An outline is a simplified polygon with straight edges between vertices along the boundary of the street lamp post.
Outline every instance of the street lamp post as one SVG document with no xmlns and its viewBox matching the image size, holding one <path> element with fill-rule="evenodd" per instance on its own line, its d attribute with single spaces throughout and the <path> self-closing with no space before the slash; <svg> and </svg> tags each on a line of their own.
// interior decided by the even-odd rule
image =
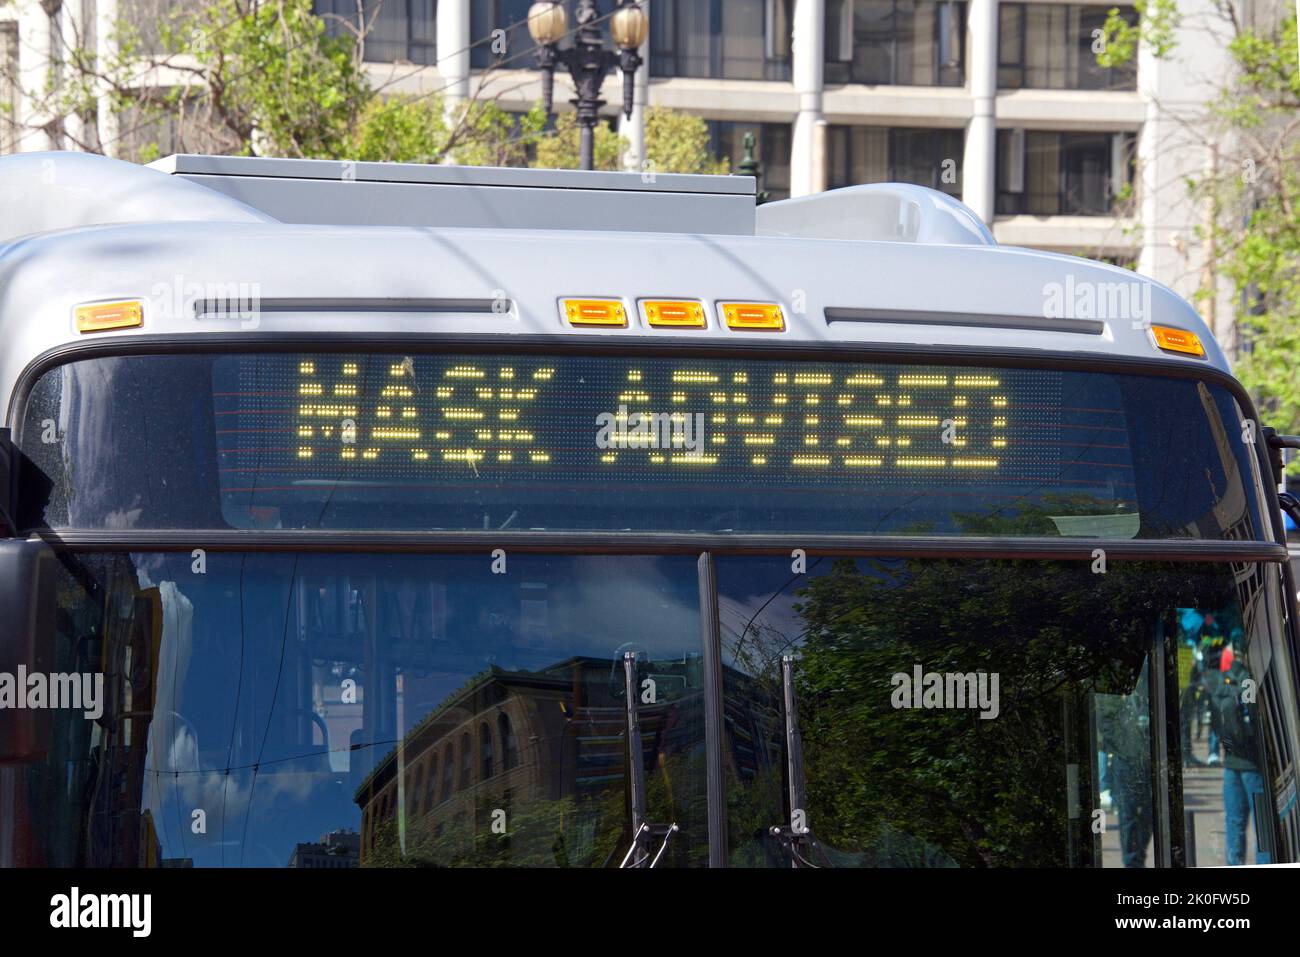
<svg viewBox="0 0 1300 957">
<path fill-rule="evenodd" d="M 594 163 L 594 129 L 600 109 L 605 103 L 600 97 L 604 76 L 615 66 L 621 67 L 624 78 L 623 111 L 630 120 L 633 109 L 634 74 L 642 62 L 637 51 L 648 35 L 648 17 L 635 0 L 622 0 L 610 18 L 610 31 L 619 51 L 604 50 L 596 0 L 578 0 L 575 16 L 577 27 L 572 48 L 561 50 L 556 46 L 566 31 L 564 8 L 558 0 L 538 0 L 528 11 L 528 30 L 538 46 L 537 58 L 542 74 L 544 108 L 548 116 L 552 113 L 554 74 L 557 64 L 566 68 L 572 77 L 576 94 L 573 103 L 580 132 L 580 169 L 591 170 Z"/>
</svg>

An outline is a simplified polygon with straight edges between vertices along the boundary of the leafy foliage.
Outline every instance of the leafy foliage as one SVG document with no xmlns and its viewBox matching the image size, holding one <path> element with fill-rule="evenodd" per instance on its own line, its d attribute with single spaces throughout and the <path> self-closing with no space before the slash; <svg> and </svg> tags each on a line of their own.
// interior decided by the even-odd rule
<svg viewBox="0 0 1300 957">
<path fill-rule="evenodd" d="M 646 172 L 725 174 L 730 172 L 730 164 L 726 158 L 716 159 L 710 154 L 708 127 L 698 116 L 661 107 L 650 107 L 646 113 Z M 580 149 L 579 131 L 574 114 L 563 114 L 556 121 L 554 130 L 538 139 L 535 166 L 543 168 L 578 168 Z M 629 147 L 628 141 L 603 123 L 595 127 L 593 147 L 594 168 L 602 170 L 623 170 L 622 157 Z"/>
<path fill-rule="evenodd" d="M 1296 20 L 1293 14 L 1280 28 L 1271 33 L 1243 29 L 1229 46 L 1237 71 L 1214 108 L 1229 141 L 1237 145 L 1218 174 L 1192 184 L 1195 191 L 1213 205 L 1217 215 L 1206 235 L 1222 252 L 1217 268 L 1233 282 L 1244 346 L 1235 370 L 1255 395 L 1270 423 L 1290 433 L 1300 429 L 1300 377 L 1295 374 L 1296 359 L 1300 352 L 1300 68 L 1297 64 Z"/>
<path fill-rule="evenodd" d="M 1171 54 L 1176 44 L 1176 35 L 1182 19 L 1175 0 L 1135 0 L 1134 7 L 1138 15 L 1137 23 L 1129 22 L 1116 7 L 1109 9 L 1107 19 L 1102 27 L 1101 48 L 1095 57 L 1100 66 L 1110 68 L 1132 61 L 1136 56 L 1139 45 L 1145 45 L 1158 60 Z"/>
<path fill-rule="evenodd" d="M 314 15 L 311 0 L 278 0 L 272 3 L 253 3 L 248 0 L 219 0 L 163 21 L 160 33 L 166 50 L 190 56 L 197 65 L 177 67 L 202 77 L 215 119 L 239 142 L 239 152 L 298 157 L 342 157 L 350 150 L 358 119 L 373 95 L 357 60 L 351 40 L 326 34 L 324 21 Z"/>
<path fill-rule="evenodd" d="M 1090 729 L 1090 710 L 1140 692 L 1142 670 L 1161 622 L 1174 607 L 1222 608 L 1232 605 L 1231 580 L 1216 571 L 1189 565 L 1117 564 L 1107 575 L 1095 575 L 1082 563 L 844 560 L 811 580 L 800 592 L 804 640 L 796 670 L 807 779 L 809 824 L 824 846 L 840 851 L 835 863 L 883 866 L 1085 866 L 1094 862 L 1094 839 L 1085 816 L 1071 816 L 1065 786 L 1067 765 L 1092 766 L 1097 745 Z M 920 664 L 927 673 L 1000 673 L 1000 712 L 995 720 L 982 720 L 975 710 L 913 710 L 891 706 L 892 676 Z M 1110 730 L 1112 750 L 1139 754 L 1149 749 L 1136 722 L 1126 720 Z"/>
<path fill-rule="evenodd" d="M 731 173 L 730 157 L 714 158 L 709 151 L 708 129 L 704 121 L 696 116 L 661 107 L 650 107 L 646 113 L 646 152 L 650 168 L 661 172 L 678 173 L 722 174 Z"/>
<path fill-rule="evenodd" d="M 53 124 L 75 148 L 149 162 L 167 148 L 229 154 L 379 161 L 577 168 L 578 134 L 574 114 L 561 114 L 552 126 L 539 105 L 520 115 L 505 110 L 495 98 L 483 95 L 488 74 L 480 75 L 476 93 L 452 108 L 438 90 L 416 96 L 390 93 L 372 83 L 363 61 L 366 29 L 342 21 L 341 33 L 314 13 L 312 0 L 216 0 L 208 4 L 178 6 L 155 22 L 139 25 L 119 20 L 113 31 L 113 56 L 101 62 L 84 37 L 64 38 L 59 77 L 48 77 L 44 90 L 26 91 L 40 102 L 41 127 L 48 126 L 48 117 L 93 119 L 105 99 L 124 126 L 118 139 L 96 139 L 94 122 Z M 648 168 L 664 172 L 728 173 L 728 163 L 710 157 L 707 126 L 696 116 L 652 108 L 647 117 Z M 596 168 L 620 169 L 628 144 L 613 130 L 602 124 L 596 128 Z M 180 76 L 181 82 L 155 82 L 164 70 Z"/>
<path fill-rule="evenodd" d="M 552 131 L 538 142 L 534 167 L 554 169 L 577 169 L 580 164 L 580 132 L 574 113 L 558 115 Z M 622 169 L 621 157 L 627 147 L 627 141 L 607 125 L 598 122 L 593 132 L 593 169 L 610 171 Z"/>
<path fill-rule="evenodd" d="M 1187 182 L 1191 195 L 1210 209 L 1209 224 L 1196 229 L 1210 256 L 1208 280 L 1198 294 L 1202 302 L 1218 297 L 1218 280 L 1225 277 L 1232 285 L 1240 348 L 1233 342 L 1222 343 L 1230 354 L 1236 351 L 1235 371 L 1253 394 L 1270 423 L 1287 432 L 1300 431 L 1300 378 L 1295 373 L 1296 356 L 1300 354 L 1300 64 L 1297 57 L 1297 26 L 1294 10 L 1282 19 L 1248 27 L 1231 0 L 1217 4 L 1231 31 L 1227 51 L 1232 64 L 1200 132 L 1218 162 L 1212 172 Z M 1175 0 L 1141 0 L 1135 5 L 1141 17 L 1136 25 L 1126 24 L 1113 9 L 1106 24 L 1104 49 L 1096 57 L 1102 66 L 1112 66 L 1133 59 L 1139 43 L 1147 45 L 1157 58 L 1172 55 L 1181 18 Z M 1300 459 L 1290 469 L 1300 474 Z"/>
</svg>

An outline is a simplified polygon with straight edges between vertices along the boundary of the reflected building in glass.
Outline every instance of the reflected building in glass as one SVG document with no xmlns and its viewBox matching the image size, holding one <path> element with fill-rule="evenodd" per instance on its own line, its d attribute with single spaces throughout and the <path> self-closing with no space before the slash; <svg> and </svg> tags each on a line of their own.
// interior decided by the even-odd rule
<svg viewBox="0 0 1300 957">
<path fill-rule="evenodd" d="M 557 866 L 608 866 L 626 850 L 625 817 L 626 709 L 621 692 L 622 673 L 612 660 L 575 657 L 535 671 L 489 670 L 473 678 L 407 733 L 400 746 L 385 754 L 354 795 L 361 812 L 361 865 L 382 866 L 398 860 L 433 865 L 546 863 L 538 855 Z M 643 768 L 652 783 L 671 793 L 671 764 L 693 750 L 701 716 L 701 695 L 697 692 L 639 705 Z M 676 677 L 682 691 L 698 682 L 698 676 L 663 674 L 652 677 L 656 691 Z"/>
</svg>

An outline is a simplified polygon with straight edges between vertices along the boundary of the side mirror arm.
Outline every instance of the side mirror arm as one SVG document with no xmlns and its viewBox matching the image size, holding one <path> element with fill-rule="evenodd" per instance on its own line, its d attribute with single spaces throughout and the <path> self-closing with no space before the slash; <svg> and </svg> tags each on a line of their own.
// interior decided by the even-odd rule
<svg viewBox="0 0 1300 957">
<path fill-rule="evenodd" d="M 1298 527 L 1300 527 L 1300 498 L 1289 492 L 1279 492 L 1279 502 L 1282 508 Z"/>
<path fill-rule="evenodd" d="M 1262 431 L 1266 446 L 1269 450 L 1270 462 L 1272 466 L 1276 482 L 1280 485 L 1283 480 L 1285 465 L 1282 454 L 1284 449 L 1300 450 L 1300 436 L 1280 434 L 1272 427 L 1264 426 Z"/>
<path fill-rule="evenodd" d="M 1283 488 L 1285 468 L 1283 451 L 1287 449 L 1300 450 L 1300 436 L 1282 434 L 1270 427 L 1265 426 L 1262 431 L 1277 485 Z M 1279 503 L 1284 512 L 1300 527 L 1300 499 L 1290 492 L 1283 490 L 1278 493 Z"/>
</svg>

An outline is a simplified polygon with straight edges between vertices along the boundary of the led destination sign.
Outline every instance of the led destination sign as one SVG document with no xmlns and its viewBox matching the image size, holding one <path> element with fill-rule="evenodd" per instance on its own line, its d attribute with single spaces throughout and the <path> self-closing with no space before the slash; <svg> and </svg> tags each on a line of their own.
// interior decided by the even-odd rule
<svg viewBox="0 0 1300 957">
<path fill-rule="evenodd" d="M 223 488 L 251 487 L 253 476 L 276 472 L 289 482 L 311 480 L 398 483 L 556 480 L 579 484 L 614 480 L 854 486 L 922 482 L 935 475 L 947 484 L 968 476 L 1028 481 L 1052 474 L 1057 457 L 1043 452 L 1058 447 L 1061 397 L 1058 378 L 1028 372 L 877 364 L 758 360 L 568 356 L 314 355 L 224 356 L 214 366 L 214 405 Z"/>
</svg>

